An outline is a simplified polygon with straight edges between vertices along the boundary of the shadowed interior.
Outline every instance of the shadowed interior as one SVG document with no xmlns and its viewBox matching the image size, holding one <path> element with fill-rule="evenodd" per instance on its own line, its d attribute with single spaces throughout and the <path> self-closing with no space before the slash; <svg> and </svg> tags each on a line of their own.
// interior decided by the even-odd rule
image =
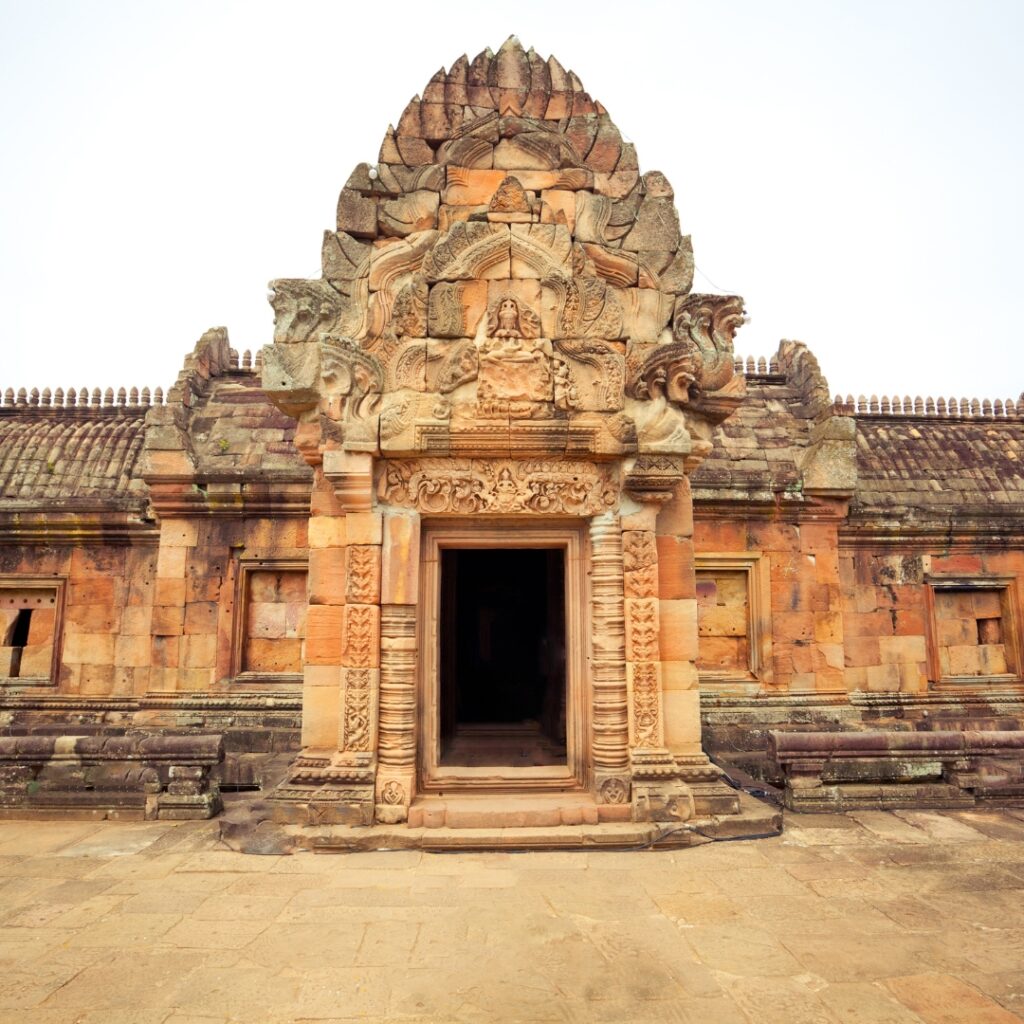
<svg viewBox="0 0 1024 1024">
<path fill-rule="evenodd" d="M 566 763 L 565 730 L 565 578 L 564 551 L 560 549 L 447 549 L 441 553 L 441 763 L 447 765 L 546 765 Z"/>
</svg>

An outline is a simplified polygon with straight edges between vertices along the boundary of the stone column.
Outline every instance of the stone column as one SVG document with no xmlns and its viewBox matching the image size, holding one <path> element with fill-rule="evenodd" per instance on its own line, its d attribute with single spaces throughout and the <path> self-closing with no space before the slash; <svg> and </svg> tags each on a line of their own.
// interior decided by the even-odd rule
<svg viewBox="0 0 1024 1024">
<path fill-rule="evenodd" d="M 627 806 L 630 794 L 628 763 L 628 716 L 622 576 L 622 538 L 620 521 L 617 516 L 607 513 L 591 520 L 590 535 L 591 541 L 593 733 L 593 759 L 597 798 L 602 804 Z"/>
</svg>

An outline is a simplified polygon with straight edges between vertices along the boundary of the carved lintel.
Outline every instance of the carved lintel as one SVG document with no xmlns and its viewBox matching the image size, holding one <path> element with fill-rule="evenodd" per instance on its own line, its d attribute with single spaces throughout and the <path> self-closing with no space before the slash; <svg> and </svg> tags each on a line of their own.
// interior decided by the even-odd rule
<svg viewBox="0 0 1024 1024">
<path fill-rule="evenodd" d="M 481 460 L 477 459 L 439 460 L 424 459 L 385 462 L 377 470 L 377 494 L 379 499 L 388 504 L 415 508 L 425 514 L 535 513 L 585 516 L 598 514 L 614 507 L 617 501 L 617 476 L 613 467 L 568 460 Z"/>
</svg>

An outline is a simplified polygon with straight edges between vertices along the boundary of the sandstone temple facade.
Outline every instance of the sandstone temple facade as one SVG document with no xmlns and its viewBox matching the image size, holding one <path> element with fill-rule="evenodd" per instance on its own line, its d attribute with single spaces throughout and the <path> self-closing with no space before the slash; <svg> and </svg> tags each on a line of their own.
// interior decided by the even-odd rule
<svg viewBox="0 0 1024 1024">
<path fill-rule="evenodd" d="M 636 152 L 572 73 L 512 41 L 437 73 L 384 137 L 378 163 L 356 167 L 341 193 L 318 279 L 273 281 L 274 341 L 254 357 L 232 351 L 223 328 L 205 333 L 167 393 L 6 390 L 0 416 L 0 812 L 202 816 L 218 812 L 220 787 L 259 788 L 279 823 L 416 830 L 696 822 L 720 831 L 743 818 L 751 802 L 728 779 L 764 779 L 793 807 L 950 806 L 1023 798 L 1024 655 L 1019 591 L 1024 570 L 1024 400 L 835 399 L 806 346 L 784 341 L 771 361 L 736 359 L 732 339 L 745 318 L 742 298 L 693 292 L 693 257 L 664 174 L 640 171 Z"/>
</svg>

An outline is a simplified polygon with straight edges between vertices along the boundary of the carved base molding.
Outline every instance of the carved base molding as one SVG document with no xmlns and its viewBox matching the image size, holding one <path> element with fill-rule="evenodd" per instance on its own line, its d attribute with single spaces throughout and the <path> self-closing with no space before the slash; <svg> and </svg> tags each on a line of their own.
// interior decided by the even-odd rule
<svg viewBox="0 0 1024 1024">
<path fill-rule="evenodd" d="M 274 820 L 280 823 L 316 826 L 323 824 L 372 825 L 374 820 L 374 784 L 376 768 L 374 755 L 319 751 L 305 751 L 293 760 L 286 777 L 270 795 Z"/>
</svg>

